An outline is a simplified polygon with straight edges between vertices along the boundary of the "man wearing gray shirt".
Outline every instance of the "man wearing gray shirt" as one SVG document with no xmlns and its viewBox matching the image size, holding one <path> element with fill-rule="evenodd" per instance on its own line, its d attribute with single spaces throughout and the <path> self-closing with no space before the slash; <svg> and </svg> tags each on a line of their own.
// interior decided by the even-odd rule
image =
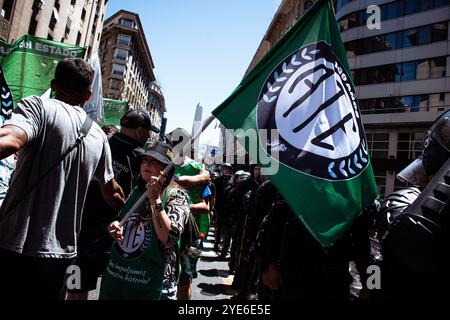
<svg viewBox="0 0 450 320">
<path fill-rule="evenodd" d="M 66 59 L 58 64 L 51 85 L 55 95 L 55 99 L 45 99 L 37 97 L 24 98 L 18 105 L 10 118 L 0 130 L 0 160 L 18 151 L 19 157 L 10 188 L 0 209 L 0 281 L 2 285 L 0 296 L 11 298 L 27 298 L 50 299 L 63 298 L 65 271 L 76 256 L 76 239 L 80 228 L 82 211 L 89 182 L 94 179 L 100 183 L 103 196 L 106 202 L 118 211 L 123 204 L 123 192 L 113 178 L 110 149 L 105 135 L 98 125 L 94 122 L 82 142 L 61 161 L 63 155 L 80 135 L 87 116 L 81 106 L 90 98 L 93 69 L 81 59 Z M 49 170 L 48 175 L 41 176 Z"/>
</svg>

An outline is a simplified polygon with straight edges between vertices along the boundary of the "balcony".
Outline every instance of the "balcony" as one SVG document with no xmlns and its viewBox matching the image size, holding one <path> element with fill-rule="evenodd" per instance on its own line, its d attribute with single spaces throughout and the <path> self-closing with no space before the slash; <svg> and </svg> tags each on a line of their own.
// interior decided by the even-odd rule
<svg viewBox="0 0 450 320">
<path fill-rule="evenodd" d="M 163 112 L 166 112 L 165 101 L 164 97 L 160 88 L 155 82 L 151 82 L 148 88 L 149 95 L 156 97 Z"/>
</svg>

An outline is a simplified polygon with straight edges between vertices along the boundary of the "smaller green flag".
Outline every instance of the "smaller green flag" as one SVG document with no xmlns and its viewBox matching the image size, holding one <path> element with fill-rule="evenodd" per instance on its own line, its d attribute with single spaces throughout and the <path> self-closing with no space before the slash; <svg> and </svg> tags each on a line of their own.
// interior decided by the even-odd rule
<svg viewBox="0 0 450 320">
<path fill-rule="evenodd" d="M 104 116 L 101 126 L 108 125 L 113 125 L 119 128 L 120 124 L 120 120 L 123 115 L 129 110 L 128 103 L 124 101 L 108 99 L 104 98 L 103 100 Z"/>
</svg>

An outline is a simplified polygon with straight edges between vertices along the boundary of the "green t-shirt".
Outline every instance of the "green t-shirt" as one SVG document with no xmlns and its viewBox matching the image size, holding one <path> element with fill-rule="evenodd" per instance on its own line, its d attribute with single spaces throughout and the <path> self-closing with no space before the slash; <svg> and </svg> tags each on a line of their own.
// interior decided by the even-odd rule
<svg viewBox="0 0 450 320">
<path fill-rule="evenodd" d="M 199 174 L 202 168 L 202 164 L 197 162 L 193 160 L 191 160 L 191 161 L 181 166 L 176 166 L 175 171 L 175 175 L 180 176 L 194 176 Z M 192 203 L 195 204 L 200 202 L 202 193 L 205 186 L 203 185 L 196 185 L 191 188 L 187 190 Z"/>
<path fill-rule="evenodd" d="M 175 174 L 179 176 L 194 176 L 200 173 L 202 168 L 202 164 L 193 160 L 192 160 L 178 168 L 178 165 L 175 169 Z M 203 233 L 205 236 L 208 234 L 209 224 L 209 213 L 200 213 L 194 215 L 194 217 L 199 229 L 199 233 Z M 195 204 L 200 202 L 203 191 L 205 189 L 205 185 L 201 184 L 200 185 L 196 185 L 187 190 L 192 203 Z"/>
<path fill-rule="evenodd" d="M 124 237 L 123 241 L 115 241 L 112 246 L 111 251 L 111 256 L 102 278 L 99 298 L 102 300 L 159 300 L 161 293 L 165 267 L 167 257 L 165 256 L 164 249 L 160 245 L 151 220 L 146 226 L 139 220 L 139 212 L 149 212 L 148 202 L 144 201 L 125 223 L 123 231 Z M 122 218 L 147 189 L 141 186 L 136 186 L 119 214 Z M 165 206 L 170 190 L 167 190 L 162 204 Z"/>
</svg>

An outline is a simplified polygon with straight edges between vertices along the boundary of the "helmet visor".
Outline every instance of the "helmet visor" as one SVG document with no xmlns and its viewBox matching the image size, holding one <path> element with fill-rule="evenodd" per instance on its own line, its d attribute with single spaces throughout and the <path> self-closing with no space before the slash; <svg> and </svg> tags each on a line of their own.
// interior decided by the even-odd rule
<svg viewBox="0 0 450 320">
<path fill-rule="evenodd" d="M 397 174 L 397 178 L 401 181 L 410 183 L 416 186 L 425 186 L 429 182 L 429 178 L 426 173 L 425 167 L 423 165 L 422 160 L 422 156 L 419 157 L 399 173 Z"/>
<path fill-rule="evenodd" d="M 437 142 L 448 151 L 450 152 L 450 110 L 440 116 L 431 127 L 428 132 L 428 136 Z"/>
</svg>

